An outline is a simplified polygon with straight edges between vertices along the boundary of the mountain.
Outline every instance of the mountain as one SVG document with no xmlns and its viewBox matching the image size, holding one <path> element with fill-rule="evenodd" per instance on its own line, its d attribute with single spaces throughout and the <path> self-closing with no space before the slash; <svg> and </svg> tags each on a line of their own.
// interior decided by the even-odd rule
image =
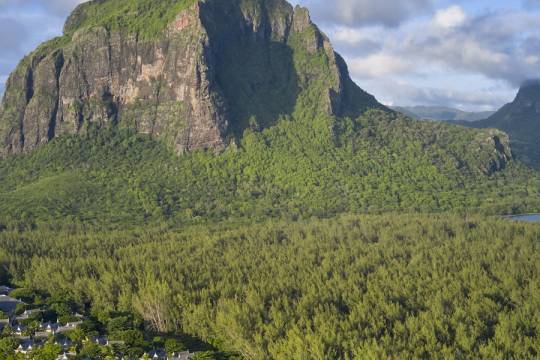
<svg viewBox="0 0 540 360">
<path fill-rule="evenodd" d="M 44 44 L 22 61 L 7 82 L 0 118 L 1 151 L 5 154 L 28 152 L 58 136 L 85 133 L 91 125 L 116 124 L 122 128 L 130 128 L 163 140 L 178 153 L 198 149 L 222 149 L 253 123 L 262 128 L 270 126 L 282 115 L 302 111 L 339 116 L 358 116 L 368 108 L 384 108 L 373 97 L 363 91 L 350 80 L 344 60 L 335 53 L 329 41 L 311 21 L 307 10 L 300 7 L 294 8 L 283 0 L 256 1 L 252 0 L 212 1 L 179 0 L 137 1 L 129 0 L 107 1 L 90 1 L 79 6 L 66 21 L 63 35 Z"/>
<path fill-rule="evenodd" d="M 540 169 L 540 145 L 539 141 L 540 135 L 540 81 L 528 81 L 521 86 L 514 101 L 504 106 L 489 118 L 485 120 L 466 125 L 478 128 L 496 128 L 504 131 L 508 133 L 516 156 L 524 162 L 530 165 Z"/>
<path fill-rule="evenodd" d="M 425 106 L 403 107 L 397 106 L 392 108 L 396 111 L 400 112 L 408 116 L 422 120 L 456 121 L 467 121 L 467 122 L 487 119 L 489 117 L 495 113 L 489 111 L 483 112 L 467 112 L 457 109 L 447 107 L 429 106 Z"/>
<path fill-rule="evenodd" d="M 21 301 L 16 310 L 42 309 L 21 322 L 34 332 L 36 323 L 77 321 L 75 329 L 56 338 L 68 336 L 75 358 L 149 358 L 189 349 L 196 359 L 479 359 L 530 359 L 540 354 L 539 227 L 488 215 L 540 211 L 540 174 L 514 159 L 507 134 L 497 129 L 475 129 L 432 121 L 418 121 L 384 107 L 350 80 L 346 65 L 304 10 L 279 0 L 97 0 L 78 6 L 66 23 L 64 37 L 45 43 L 21 62 L 10 78 L 0 112 L 0 284 L 17 288 L 9 295 Z M 0 340 L 0 359 L 15 359 L 21 337 L 6 325 Z M 65 348 L 52 340 L 37 343 L 26 358 L 60 359 Z"/>
<path fill-rule="evenodd" d="M 126 227 L 135 224 L 169 222 L 176 224 L 234 219 L 297 218 L 350 212 L 474 210 L 493 213 L 537 210 L 537 192 L 523 192 L 536 177 L 513 159 L 506 133 L 492 129 L 476 130 L 446 124 L 412 120 L 385 107 L 351 81 L 344 60 L 335 53 L 327 37 L 313 24 L 306 8 L 293 7 L 283 0 L 158 0 L 100 0 L 81 4 L 66 21 L 63 36 L 43 44 L 22 60 L 8 80 L 0 117 L 4 159 L 0 161 L 0 223 L 43 224 L 81 223 L 102 226 Z"/>
</svg>

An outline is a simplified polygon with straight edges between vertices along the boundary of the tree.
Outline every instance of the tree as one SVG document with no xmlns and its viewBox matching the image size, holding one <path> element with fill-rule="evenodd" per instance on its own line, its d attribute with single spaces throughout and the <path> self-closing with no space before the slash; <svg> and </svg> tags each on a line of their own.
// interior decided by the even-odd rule
<svg viewBox="0 0 540 360">
<path fill-rule="evenodd" d="M 34 350 L 32 353 L 32 359 L 37 360 L 56 360 L 61 353 L 62 349 L 60 345 L 57 345 L 53 343 L 48 342 L 40 349 Z"/>
<path fill-rule="evenodd" d="M 7 358 L 8 356 L 13 354 L 14 350 L 18 347 L 19 343 L 15 338 L 11 337 L 7 337 L 7 338 L 0 339 L 0 358 Z"/>
<path fill-rule="evenodd" d="M 170 338 L 165 341 L 164 348 L 165 346 L 165 351 L 169 354 L 186 350 L 185 346 L 177 340 L 173 338 Z"/>
<path fill-rule="evenodd" d="M 174 307 L 172 300 L 173 296 L 172 290 L 167 283 L 158 280 L 148 276 L 139 286 L 139 290 L 133 301 L 134 307 L 141 317 L 150 324 L 151 328 L 159 332 L 167 332 L 175 329 L 180 320 L 177 315 L 178 311 Z"/>
</svg>

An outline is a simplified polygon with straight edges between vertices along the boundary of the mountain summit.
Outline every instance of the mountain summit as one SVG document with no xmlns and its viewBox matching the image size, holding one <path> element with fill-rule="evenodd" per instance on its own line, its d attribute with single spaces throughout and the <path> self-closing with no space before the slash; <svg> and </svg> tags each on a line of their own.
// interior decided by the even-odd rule
<svg viewBox="0 0 540 360">
<path fill-rule="evenodd" d="M 205 0 L 93 0 L 77 7 L 66 22 L 63 36 L 43 44 L 20 63 L 8 80 L 0 115 L 0 155 L 28 152 L 60 135 L 85 133 L 91 125 L 115 124 L 119 127 L 130 128 L 163 140 L 178 153 L 198 149 L 222 149 L 234 136 L 240 136 L 247 127 L 267 128 L 283 116 L 299 113 L 324 113 L 337 116 L 358 116 L 369 108 L 384 108 L 373 97 L 351 82 L 345 62 L 333 49 L 328 39 L 312 22 L 306 9 L 299 7 L 294 8 L 284 0 Z"/>
<path fill-rule="evenodd" d="M 497 112 L 485 120 L 466 125 L 479 128 L 496 128 L 508 132 L 515 154 L 526 163 L 540 169 L 540 147 L 539 143 L 540 133 L 540 80 L 531 80 L 524 83 L 521 87 L 514 101 L 504 106 Z"/>
</svg>

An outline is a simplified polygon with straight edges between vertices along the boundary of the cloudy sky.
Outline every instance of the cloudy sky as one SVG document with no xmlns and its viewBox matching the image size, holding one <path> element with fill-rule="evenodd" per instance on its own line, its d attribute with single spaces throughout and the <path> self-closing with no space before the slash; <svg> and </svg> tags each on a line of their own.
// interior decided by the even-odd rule
<svg viewBox="0 0 540 360">
<path fill-rule="evenodd" d="M 361 87 L 374 94 L 380 101 L 390 105 L 445 105 L 470 110 L 485 110 L 496 109 L 513 98 L 520 83 L 526 79 L 540 77 L 540 0 L 464 0 L 458 1 L 436 0 L 292 0 L 309 8 L 314 19 L 332 40 L 336 48 L 347 60 L 353 77 Z M 59 34 L 65 17 L 80 0 L 0 0 L 0 91 L 3 91 L 3 84 L 19 59 L 43 40 Z"/>
</svg>

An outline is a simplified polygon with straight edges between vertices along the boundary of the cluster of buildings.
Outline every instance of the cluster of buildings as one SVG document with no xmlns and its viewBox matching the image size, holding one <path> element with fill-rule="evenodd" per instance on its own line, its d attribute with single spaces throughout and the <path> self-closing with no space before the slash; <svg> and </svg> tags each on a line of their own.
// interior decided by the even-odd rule
<svg viewBox="0 0 540 360">
<path fill-rule="evenodd" d="M 9 296 L 11 289 L 6 286 L 0 286 L 0 331 L 7 332 L 14 338 L 19 339 L 19 346 L 14 352 L 24 354 L 28 354 L 37 349 L 41 348 L 49 338 L 54 337 L 56 344 L 60 346 L 64 352 L 64 358 L 69 354 L 75 356 L 68 351 L 73 347 L 73 343 L 66 337 L 61 335 L 75 329 L 82 324 L 83 316 L 78 314 L 74 315 L 80 319 L 80 320 L 63 325 L 58 322 L 39 322 L 38 326 L 30 329 L 25 324 L 26 321 L 38 317 L 36 316 L 44 311 L 39 309 L 26 310 L 22 313 L 16 316 L 16 310 L 19 304 L 26 305 L 21 301 Z"/>
<path fill-rule="evenodd" d="M 57 360 L 67 360 L 77 356 L 75 349 L 76 345 L 67 337 L 63 334 L 76 329 L 83 323 L 84 316 L 77 313 L 73 316 L 79 320 L 64 325 L 58 322 L 46 322 L 40 321 L 38 326 L 30 329 L 26 326 L 27 320 L 36 318 L 44 310 L 38 309 L 26 310 L 18 315 L 16 315 L 19 304 L 26 305 L 24 302 L 9 296 L 12 289 L 6 286 L 0 286 L 0 332 L 9 331 L 11 336 L 19 340 L 19 345 L 15 352 L 22 354 L 30 354 L 37 349 L 42 348 L 49 339 L 54 338 L 55 344 L 61 346 L 62 353 Z M 188 351 L 175 353 L 169 356 L 163 349 L 157 349 L 144 354 L 142 359 L 169 360 L 193 360 L 194 354 Z M 99 336 L 86 340 L 101 346 L 119 346 L 126 345 L 124 341 L 109 340 L 106 336 Z"/>
</svg>

